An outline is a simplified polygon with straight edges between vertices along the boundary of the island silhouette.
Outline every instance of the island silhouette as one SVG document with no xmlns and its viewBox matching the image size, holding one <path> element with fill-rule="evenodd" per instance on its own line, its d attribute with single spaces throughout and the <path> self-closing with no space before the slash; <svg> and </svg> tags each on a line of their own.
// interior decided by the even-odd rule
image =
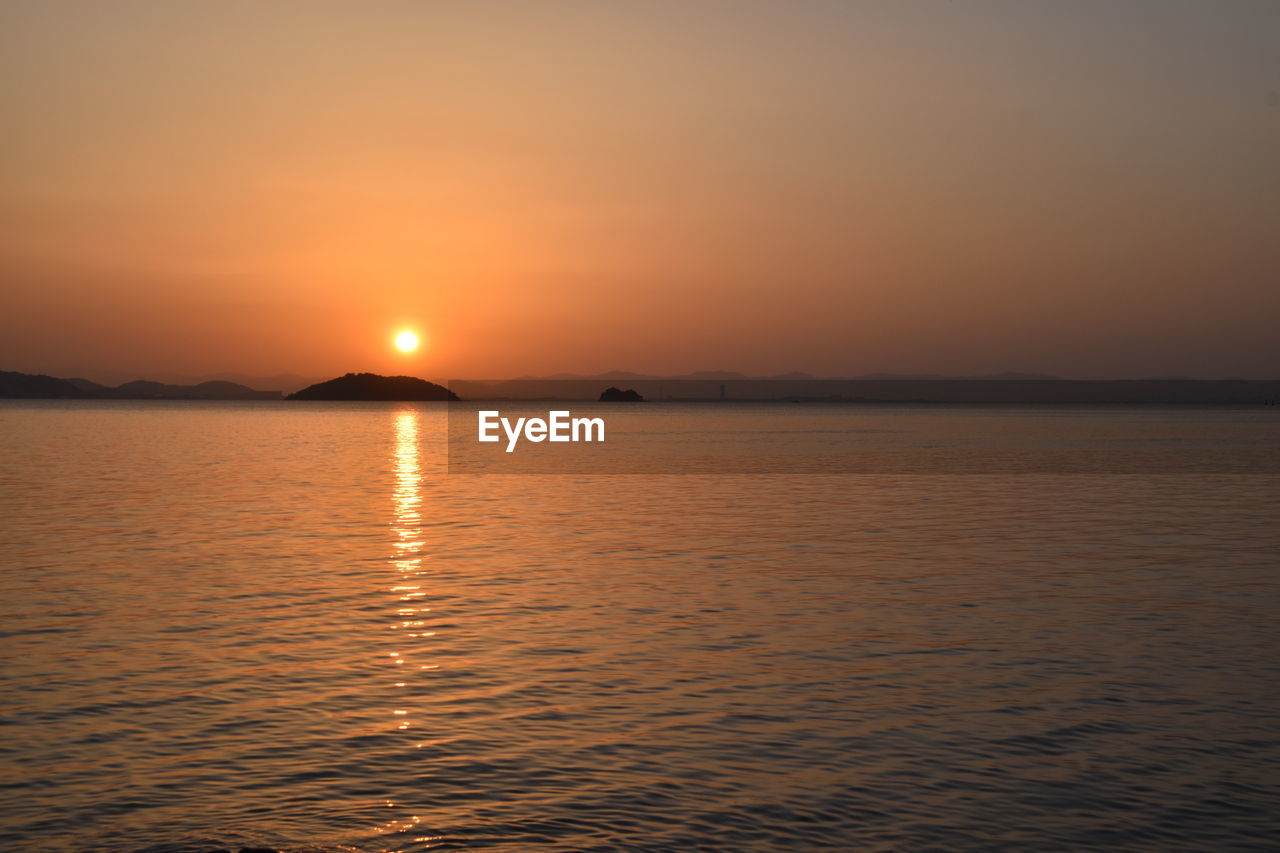
<svg viewBox="0 0 1280 853">
<path fill-rule="evenodd" d="M 601 393 L 599 397 L 599 402 L 643 402 L 645 398 L 633 389 L 628 389 L 624 390 L 611 386 Z"/>
<path fill-rule="evenodd" d="M 419 378 L 406 376 L 385 376 L 369 373 L 348 373 L 340 377 L 315 384 L 288 395 L 288 400 L 321 401 L 455 401 L 460 400 L 453 392 L 443 386 Z"/>
</svg>

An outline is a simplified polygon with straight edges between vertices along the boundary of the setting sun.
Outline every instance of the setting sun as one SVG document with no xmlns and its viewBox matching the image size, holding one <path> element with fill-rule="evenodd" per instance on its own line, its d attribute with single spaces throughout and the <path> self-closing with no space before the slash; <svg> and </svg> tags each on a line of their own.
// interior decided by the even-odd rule
<svg viewBox="0 0 1280 853">
<path fill-rule="evenodd" d="M 395 338 L 395 344 L 398 349 L 404 352 L 410 352 L 416 350 L 419 345 L 419 339 L 418 335 L 411 331 L 402 331 Z"/>
</svg>

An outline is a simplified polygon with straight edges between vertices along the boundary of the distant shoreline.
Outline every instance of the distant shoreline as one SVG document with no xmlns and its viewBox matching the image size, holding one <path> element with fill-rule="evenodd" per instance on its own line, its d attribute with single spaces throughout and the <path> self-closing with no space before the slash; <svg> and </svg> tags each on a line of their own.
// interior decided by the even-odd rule
<svg viewBox="0 0 1280 853">
<path fill-rule="evenodd" d="M 747 380 L 639 380 L 623 384 L 644 396 L 645 404 L 670 402 L 775 403 L 1029 405 L 1145 405 L 1274 406 L 1280 403 L 1280 381 L 1254 380 L 966 380 Z M 463 400 L 596 400 L 600 392 L 600 381 L 568 380 L 454 381 L 449 385 Z"/>
<path fill-rule="evenodd" d="M 657 403 L 751 403 L 873 405 L 912 405 L 1221 406 L 1272 407 L 1280 405 L 1280 380 L 1195 380 L 945 379 L 637 379 L 613 385 L 642 395 L 645 406 Z M 140 380 L 111 388 L 80 380 L 0 371 L 0 398 L 77 400 L 290 401 L 414 402 L 543 401 L 597 402 L 608 383 L 598 379 L 450 380 L 447 387 L 413 377 L 348 374 L 285 396 L 280 391 L 263 391 L 228 382 L 208 382 L 188 387 Z"/>
</svg>

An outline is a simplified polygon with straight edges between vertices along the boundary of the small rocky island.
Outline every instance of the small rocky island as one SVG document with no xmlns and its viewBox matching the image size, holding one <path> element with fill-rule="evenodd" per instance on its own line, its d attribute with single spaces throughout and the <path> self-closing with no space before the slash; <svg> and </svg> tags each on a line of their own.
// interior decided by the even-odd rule
<svg viewBox="0 0 1280 853">
<path fill-rule="evenodd" d="M 600 393 L 599 402 L 644 402 L 643 396 L 633 389 L 629 389 L 623 390 L 612 386 Z"/>
<path fill-rule="evenodd" d="M 458 401 L 458 397 L 446 387 L 417 378 L 406 376 L 385 376 L 369 373 L 348 373 L 341 377 L 315 384 L 289 395 L 286 399 L 295 400 L 326 401 Z"/>
</svg>

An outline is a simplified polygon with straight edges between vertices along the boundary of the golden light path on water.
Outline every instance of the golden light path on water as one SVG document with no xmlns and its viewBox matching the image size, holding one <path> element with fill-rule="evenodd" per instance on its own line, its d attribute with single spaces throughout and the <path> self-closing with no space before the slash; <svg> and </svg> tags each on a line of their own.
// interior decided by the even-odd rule
<svg viewBox="0 0 1280 853">
<path fill-rule="evenodd" d="M 391 628 L 401 633 L 406 642 L 432 636 L 434 632 L 425 630 L 427 623 L 424 617 L 431 609 L 425 606 L 426 593 L 422 584 L 423 575 L 422 484 L 423 479 L 420 455 L 420 414 L 415 411 L 403 411 L 396 414 L 394 422 L 395 447 L 392 461 L 395 483 L 392 495 L 392 514 L 391 529 L 395 536 L 391 562 L 397 574 L 397 582 L 390 590 L 397 600 L 396 619 Z M 411 650 L 407 644 L 389 654 L 393 668 L 393 688 L 400 690 L 406 688 Z M 392 706 L 390 726 L 398 730 L 410 729 L 413 724 L 408 709 L 398 702 Z M 404 832 L 414 829 L 419 823 L 419 816 L 408 816 L 381 826 L 385 832 Z M 435 669 L 432 665 L 418 664 L 419 669 Z M 395 807 L 395 802 L 387 801 L 387 807 Z"/>
</svg>

